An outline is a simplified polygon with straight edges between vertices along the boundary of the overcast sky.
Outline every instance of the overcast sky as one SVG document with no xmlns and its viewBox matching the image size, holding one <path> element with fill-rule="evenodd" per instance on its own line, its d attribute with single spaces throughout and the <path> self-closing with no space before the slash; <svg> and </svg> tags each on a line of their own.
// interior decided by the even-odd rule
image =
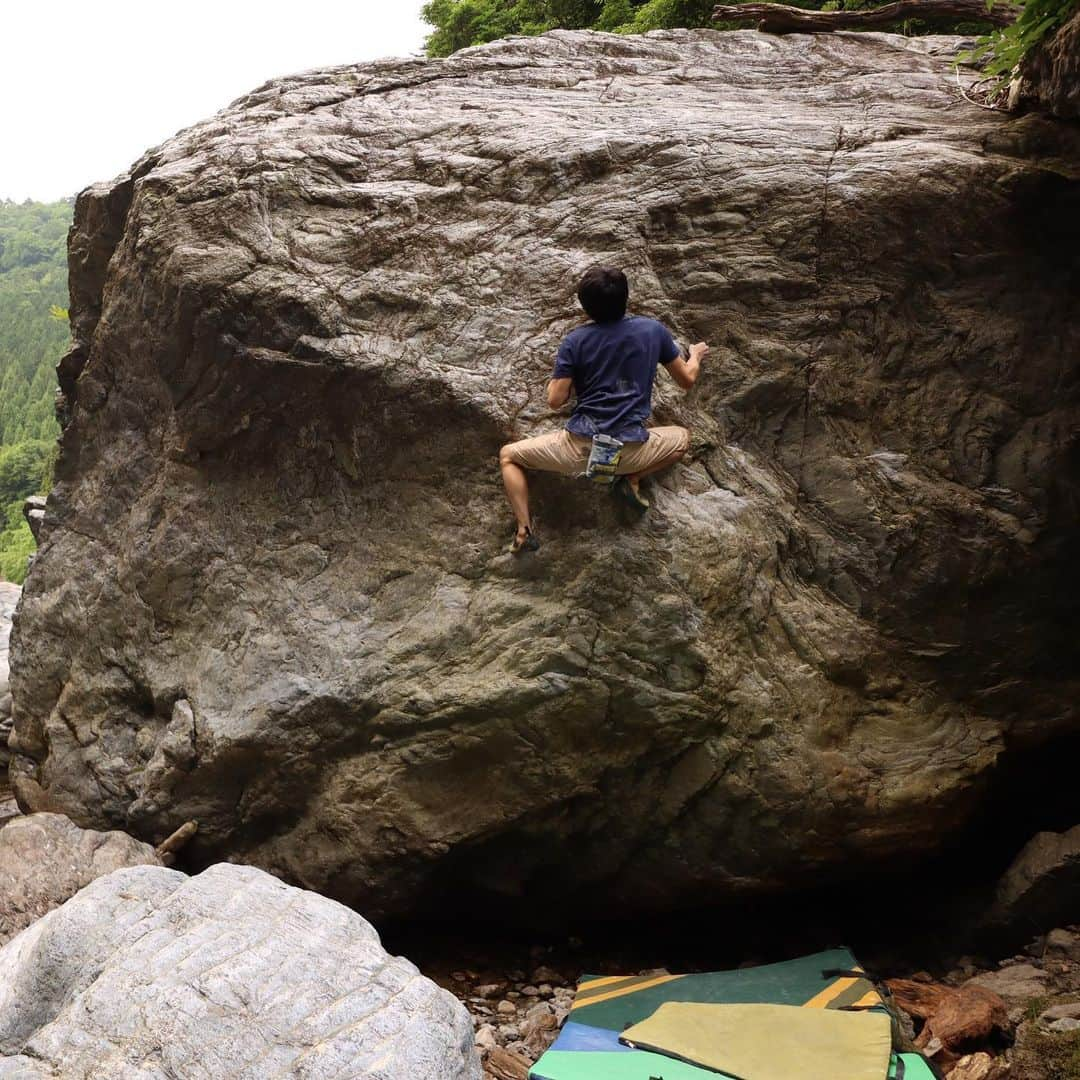
<svg viewBox="0 0 1080 1080">
<path fill-rule="evenodd" d="M 420 52 L 428 29 L 418 17 L 424 0 L 188 0 L 182 4 L 145 0 L 4 0 L 0 19 L 3 47 L 0 56 L 0 198 L 51 200 L 75 193 L 94 181 L 112 178 L 153 146 L 273 77 L 311 68 Z"/>
</svg>

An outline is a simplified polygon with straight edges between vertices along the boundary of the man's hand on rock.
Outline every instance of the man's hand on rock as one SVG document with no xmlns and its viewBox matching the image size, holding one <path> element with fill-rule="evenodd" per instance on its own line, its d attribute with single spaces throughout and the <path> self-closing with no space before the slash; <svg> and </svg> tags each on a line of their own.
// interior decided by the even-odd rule
<svg viewBox="0 0 1080 1080">
<path fill-rule="evenodd" d="M 708 344 L 701 342 L 690 346 L 688 359 L 679 357 L 667 364 L 667 368 L 678 385 L 684 389 L 688 390 L 692 388 L 698 377 L 702 360 L 709 351 Z"/>
</svg>

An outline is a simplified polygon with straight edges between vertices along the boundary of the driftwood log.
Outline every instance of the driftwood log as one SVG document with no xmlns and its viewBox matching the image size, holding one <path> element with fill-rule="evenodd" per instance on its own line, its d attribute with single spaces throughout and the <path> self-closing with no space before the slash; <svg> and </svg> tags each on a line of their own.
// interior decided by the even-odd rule
<svg viewBox="0 0 1080 1080">
<path fill-rule="evenodd" d="M 188 821 L 176 830 L 155 849 L 158 856 L 166 866 L 174 866 L 176 859 L 176 854 L 198 832 L 198 823 L 194 821 Z"/>
<path fill-rule="evenodd" d="M 1007 1006 L 1002 998 L 985 987 L 969 984 L 956 988 L 944 985 L 903 979 L 890 979 L 885 982 L 896 1005 L 915 1019 L 923 1021 L 922 1028 L 915 1041 L 915 1047 L 940 1064 L 951 1063 L 967 1053 L 984 1049 L 1000 1041 L 1009 1026 Z"/>
<path fill-rule="evenodd" d="M 713 21 L 752 23 L 760 30 L 779 34 L 797 32 L 815 33 L 842 30 L 882 29 L 912 19 L 927 23 L 967 21 L 989 23 L 999 26 L 1009 25 L 1018 17 L 1019 9 L 1010 4 L 995 3 L 989 11 L 985 0 L 897 0 L 884 6 L 857 10 L 818 11 L 771 3 L 720 4 L 714 8 Z"/>
<path fill-rule="evenodd" d="M 530 1066 L 528 1062 L 517 1054 L 499 1047 L 494 1047 L 491 1051 L 484 1063 L 484 1071 L 485 1080 L 527 1080 Z"/>
</svg>

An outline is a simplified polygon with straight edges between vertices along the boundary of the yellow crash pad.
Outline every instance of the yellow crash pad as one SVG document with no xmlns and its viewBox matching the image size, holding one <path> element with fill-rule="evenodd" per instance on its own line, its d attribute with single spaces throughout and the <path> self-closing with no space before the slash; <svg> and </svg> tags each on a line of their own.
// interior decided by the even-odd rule
<svg viewBox="0 0 1080 1080">
<path fill-rule="evenodd" d="M 629 1046 L 662 1054 L 742 1080 L 832 1080 L 883 1080 L 888 1074 L 891 1055 L 891 1024 L 889 1016 L 880 1012 L 850 1012 L 766 1004 L 708 1004 L 664 1003 L 650 1018 L 623 1031 L 620 1040 Z"/>
</svg>

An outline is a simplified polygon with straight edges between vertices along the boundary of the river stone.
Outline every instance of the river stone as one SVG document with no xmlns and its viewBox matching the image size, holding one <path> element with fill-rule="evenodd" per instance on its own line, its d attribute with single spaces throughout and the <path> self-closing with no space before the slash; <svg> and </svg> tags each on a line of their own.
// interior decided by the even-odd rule
<svg viewBox="0 0 1080 1080">
<path fill-rule="evenodd" d="M 996 994 L 1010 1006 L 1019 1005 L 1044 996 L 1047 992 L 1049 977 L 1047 971 L 1029 964 L 1022 963 L 1006 965 L 996 971 L 981 974 L 969 980 L 965 985 L 982 988 Z"/>
<path fill-rule="evenodd" d="M 395 60 L 276 79 L 146 155 L 126 174 L 79 196 L 70 246 L 73 348 L 61 365 L 63 446 L 14 640 L 15 784 L 20 802 L 157 842 L 190 818 L 201 826 L 185 859 L 246 861 L 374 913 L 497 911 L 501 919 L 668 908 L 848 876 L 931 853 L 974 820 L 1008 757 L 1077 730 L 1077 356 L 1075 261 L 1080 245 L 1080 129 L 1039 116 L 1011 118 L 965 102 L 952 63 L 957 40 L 865 34 L 775 36 L 702 30 L 629 37 L 569 31 L 466 50 L 447 60 Z M 596 260 L 628 268 L 635 308 L 714 348 L 699 386 L 687 397 L 662 373 L 655 416 L 693 428 L 690 457 L 653 487 L 654 512 L 633 524 L 593 485 L 544 476 L 533 485 L 540 553 L 516 561 L 496 463 L 500 443 L 558 427 L 542 393 L 560 336 L 582 321 L 572 296 L 579 273 Z"/>
<path fill-rule="evenodd" d="M 194 878 L 160 866 L 123 869 L 101 878 L 0 949 L 0 1077 L 120 1077 L 130 1080 L 296 1077 L 319 1080 L 346 1075 L 373 1080 L 481 1080 L 470 1020 L 463 1006 L 404 959 L 388 956 L 369 922 L 335 902 L 293 888 L 256 869 L 221 864 Z"/>
<path fill-rule="evenodd" d="M 40 813 L 14 818 L 0 828 L 0 945 L 34 921 L 66 901 L 95 879 L 121 868 L 136 865 L 162 865 L 153 848 L 121 832 L 105 833 L 81 829 L 65 817 L 55 814 Z"/>
</svg>

